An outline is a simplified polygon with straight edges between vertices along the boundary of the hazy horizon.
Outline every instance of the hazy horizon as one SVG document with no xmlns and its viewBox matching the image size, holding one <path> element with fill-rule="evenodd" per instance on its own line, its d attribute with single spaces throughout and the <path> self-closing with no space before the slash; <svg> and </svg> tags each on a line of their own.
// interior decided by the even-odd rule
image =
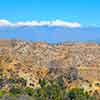
<svg viewBox="0 0 100 100">
<path fill-rule="evenodd" d="M 100 9 L 99 5 L 100 1 L 98 0 L 83 0 L 85 1 L 79 0 L 76 1 L 72 0 L 29 0 L 9 0 L 11 1 L 5 0 L 1 0 L 0 3 L 0 39 L 8 39 L 6 38 L 13 39 L 31 40 L 34 41 L 44 41 L 52 43 L 56 42 L 73 41 L 96 41 L 94 42 L 100 41 L 100 20 L 99 22 L 100 15 L 99 13 Z"/>
</svg>

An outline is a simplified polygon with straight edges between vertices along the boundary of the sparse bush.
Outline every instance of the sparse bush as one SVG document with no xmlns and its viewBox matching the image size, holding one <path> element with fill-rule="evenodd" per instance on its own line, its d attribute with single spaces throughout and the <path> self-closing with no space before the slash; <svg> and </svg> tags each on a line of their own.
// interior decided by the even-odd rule
<svg viewBox="0 0 100 100">
<path fill-rule="evenodd" d="M 4 90 L 0 90 L 0 97 L 4 96 L 4 95 L 6 92 Z"/>
<path fill-rule="evenodd" d="M 31 96 L 35 93 L 34 92 L 33 88 L 27 87 L 26 89 L 25 87 L 25 92 L 30 96 Z"/>
<path fill-rule="evenodd" d="M 23 78 L 18 78 L 17 81 L 17 83 L 19 83 L 23 86 L 25 87 L 27 83 L 27 82 L 28 81 Z"/>
<path fill-rule="evenodd" d="M 9 92 L 10 92 L 10 95 L 17 96 L 17 95 L 21 95 L 23 92 L 23 90 L 22 89 L 17 87 L 12 87 L 14 88 L 11 88 Z"/>
<path fill-rule="evenodd" d="M 2 80 L 4 79 L 0 78 L 0 84 L 4 81 Z"/>
</svg>

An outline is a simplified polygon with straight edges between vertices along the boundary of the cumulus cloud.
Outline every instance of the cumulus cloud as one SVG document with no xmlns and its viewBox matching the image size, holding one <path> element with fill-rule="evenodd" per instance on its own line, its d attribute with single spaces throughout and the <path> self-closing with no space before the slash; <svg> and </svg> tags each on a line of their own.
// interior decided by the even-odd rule
<svg viewBox="0 0 100 100">
<path fill-rule="evenodd" d="M 82 26 L 81 25 L 79 22 L 69 22 L 61 20 L 47 21 L 34 21 L 36 20 L 30 21 L 21 21 L 14 23 L 7 20 L 1 19 L 0 22 L 0 26 L 46 26 L 44 25 L 49 26 L 58 26 L 67 27 L 74 28 Z"/>
</svg>

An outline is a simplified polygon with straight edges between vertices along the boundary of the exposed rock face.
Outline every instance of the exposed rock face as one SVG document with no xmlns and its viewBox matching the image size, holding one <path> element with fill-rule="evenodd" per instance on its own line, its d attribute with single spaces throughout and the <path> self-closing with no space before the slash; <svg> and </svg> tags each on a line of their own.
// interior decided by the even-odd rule
<svg viewBox="0 0 100 100">
<path fill-rule="evenodd" d="M 73 43 L 55 44 L 49 44 L 41 42 L 37 42 L 37 43 L 21 41 L 13 40 L 0 40 L 0 57 L 2 57 L 6 60 L 8 56 L 8 60 L 10 59 L 15 60 L 20 63 L 23 63 L 25 65 L 30 66 L 34 64 L 36 65 L 50 67 L 54 67 L 65 68 L 71 65 L 75 64 L 75 66 L 78 66 L 83 65 L 89 67 L 99 67 L 100 65 L 100 46 L 98 44 L 92 43 L 79 43 L 71 44 Z M 6 58 L 5 57 L 6 55 Z"/>
<path fill-rule="evenodd" d="M 9 70 L 14 68 L 17 72 L 17 73 L 22 72 L 27 76 L 27 75 L 25 74 L 30 73 L 30 77 L 38 77 L 39 74 L 34 74 L 38 71 L 36 71 L 38 68 L 46 68 L 45 72 L 44 72 L 40 69 L 40 76 L 42 77 L 41 75 L 47 75 L 49 69 L 53 71 L 58 74 L 59 73 L 67 73 L 67 70 L 68 68 L 73 66 L 73 67 L 77 68 L 81 66 L 85 66 L 90 68 L 95 67 L 99 68 L 100 66 L 100 45 L 95 43 L 72 43 L 54 44 L 50 44 L 42 42 L 35 42 L 37 43 L 23 41 L 13 40 L 0 40 L 0 66 L 5 69 Z M 25 69 L 25 70 L 23 69 L 24 67 Z M 35 67 L 38 66 L 40 67 Z M 32 69 L 29 68 L 34 68 Z M 19 73 L 18 75 L 20 75 Z"/>
</svg>

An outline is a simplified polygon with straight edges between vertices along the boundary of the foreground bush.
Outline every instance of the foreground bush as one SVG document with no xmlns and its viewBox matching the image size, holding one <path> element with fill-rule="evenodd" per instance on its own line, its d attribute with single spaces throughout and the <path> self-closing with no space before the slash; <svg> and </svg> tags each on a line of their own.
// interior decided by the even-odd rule
<svg viewBox="0 0 100 100">
<path fill-rule="evenodd" d="M 78 88 L 74 88 L 70 89 L 65 87 L 64 81 L 62 77 L 60 77 L 54 80 L 40 79 L 39 81 L 40 87 L 34 89 L 29 87 L 26 87 L 26 83 L 25 81 L 22 81 L 20 80 L 21 83 L 25 83 L 25 84 L 21 85 L 20 84 L 18 88 L 18 84 L 19 81 L 18 81 L 16 86 L 16 82 L 13 83 L 14 85 L 15 86 L 11 85 L 14 86 L 10 88 L 9 93 L 6 94 L 10 94 L 10 95 L 5 96 L 7 97 L 8 96 L 10 99 L 10 97 L 17 98 L 13 100 L 19 100 L 19 98 L 22 98 L 27 97 L 23 100 L 99 100 L 95 97 L 97 96 L 98 97 L 97 93 L 94 94 L 94 96 L 90 96 L 89 93 L 85 92 L 84 89 Z M 0 97 L 3 97 L 6 93 L 5 92 L 1 91 L 0 92 Z M 6 100 L 5 98 L 4 100 Z"/>
</svg>

